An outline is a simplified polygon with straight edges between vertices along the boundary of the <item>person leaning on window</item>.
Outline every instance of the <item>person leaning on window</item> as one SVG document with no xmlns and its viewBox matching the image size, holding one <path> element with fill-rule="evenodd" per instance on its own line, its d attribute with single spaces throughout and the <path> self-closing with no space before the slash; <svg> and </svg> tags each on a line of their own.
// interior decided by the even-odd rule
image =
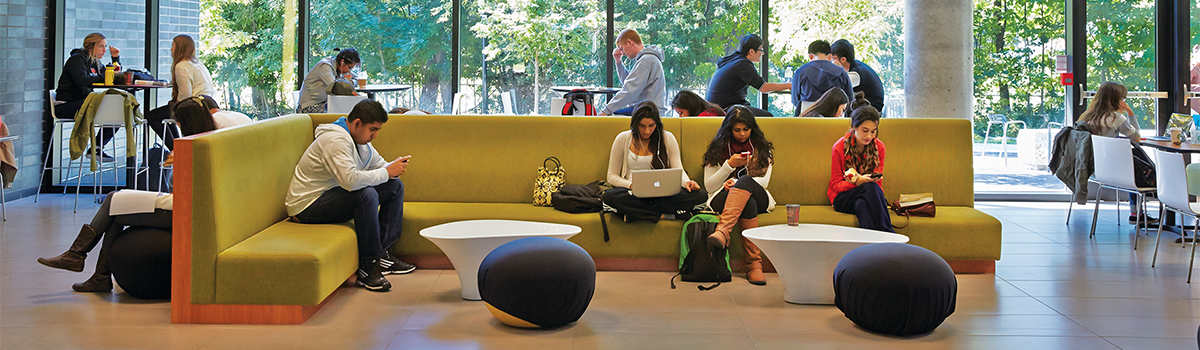
<svg viewBox="0 0 1200 350">
<path fill-rule="evenodd" d="M 695 93 L 687 90 L 678 92 L 671 102 L 672 107 L 680 117 L 698 116 L 702 117 L 707 116 L 724 116 L 725 114 L 721 107 L 709 102 L 705 100 Z"/>
<path fill-rule="evenodd" d="M 100 243 L 102 248 L 98 254 L 94 273 L 87 281 L 73 285 L 72 289 L 78 292 L 108 292 L 113 288 L 108 259 L 111 244 L 122 231 L 124 226 L 136 226 L 172 229 L 172 218 L 173 198 L 171 194 L 160 194 L 154 202 L 154 212 L 119 215 L 111 215 L 110 210 L 115 192 L 110 192 L 89 224 L 84 224 L 75 240 L 66 252 L 51 258 L 37 258 L 38 263 L 46 266 L 76 272 L 83 272 L 86 255 Z M 211 131 L 217 129 L 209 108 L 203 104 L 201 97 L 193 97 L 174 104 L 174 112 L 184 134 L 189 135 Z"/>
<path fill-rule="evenodd" d="M 734 105 L 744 105 L 749 106 L 747 99 L 747 88 L 751 86 L 763 93 L 790 89 L 790 83 L 770 83 L 766 82 L 754 64 L 760 62 L 765 53 L 763 40 L 757 34 L 748 34 L 741 39 L 738 50 L 722 58 L 717 65 L 718 69 L 710 80 L 706 99 L 716 104 L 722 108 L 727 108 Z M 767 111 L 756 108 L 749 107 L 757 116 L 773 116 Z"/>
<path fill-rule="evenodd" d="M 1091 134 L 1108 137 L 1117 137 L 1121 135 L 1127 136 L 1132 144 L 1132 151 L 1135 162 L 1139 159 L 1147 164 L 1154 164 L 1147 153 L 1138 145 L 1140 138 L 1138 123 L 1133 117 L 1133 110 L 1126 104 L 1127 88 L 1121 84 L 1110 82 L 1105 82 L 1099 87 L 1088 108 L 1079 117 L 1077 124 L 1083 124 Z M 1136 223 L 1138 219 L 1138 193 L 1129 193 L 1130 214 L 1129 223 Z M 1142 213 L 1144 222 L 1157 224 L 1156 219 Z"/>
<path fill-rule="evenodd" d="M 708 206 L 721 215 L 714 233 L 708 237 L 709 244 L 717 248 L 724 249 L 730 241 L 730 232 L 735 224 L 740 224 L 743 230 L 759 227 L 757 215 L 772 211 L 777 203 L 766 189 L 769 183 L 773 165 L 773 146 L 756 122 L 755 114 L 748 107 L 737 105 L 731 107 L 720 128 L 708 146 L 704 155 L 705 185 L 709 195 Z M 755 244 L 743 236 L 742 243 L 745 252 L 746 278 L 751 284 L 765 285 L 766 281 L 762 272 L 761 251 Z"/>
<path fill-rule="evenodd" d="M 868 105 L 853 110 L 850 119 L 852 128 L 832 146 L 832 155 L 831 176 L 827 194 L 836 212 L 856 215 L 860 228 L 891 232 L 895 232 L 891 224 L 887 203 L 880 185 L 881 178 L 872 174 L 883 174 L 885 155 L 885 144 L 876 137 L 878 132 L 880 117 L 878 110 Z"/>
<path fill-rule="evenodd" d="M 85 36 L 82 49 L 74 49 L 64 65 L 56 90 L 56 100 L 66 102 L 54 107 L 57 118 L 74 120 L 77 113 L 82 107 L 87 96 L 93 92 L 93 83 L 104 83 L 105 65 L 101 60 L 107 52 L 111 54 L 113 63 L 119 63 L 120 50 L 116 47 L 109 46 L 105 36 L 100 33 L 92 33 Z M 114 137 L 115 130 L 106 128 L 96 136 L 96 144 L 103 146 Z M 100 154 L 103 161 L 114 161 L 112 157 L 102 152 Z M 86 155 L 91 158 L 91 151 Z"/>
<path fill-rule="evenodd" d="M 359 53 L 353 48 L 341 49 L 335 57 L 326 57 L 319 61 L 305 77 L 299 93 L 297 105 L 297 113 L 325 113 L 327 109 L 327 87 L 340 77 L 350 81 L 356 80 L 350 71 L 361 64 Z"/>
<path fill-rule="evenodd" d="M 173 138 L 180 137 L 172 132 L 169 136 L 164 129 L 163 121 L 171 117 L 172 106 L 181 100 L 203 95 L 208 96 L 215 96 L 216 94 L 210 71 L 196 56 L 196 44 L 193 38 L 187 35 L 176 35 L 172 41 L 171 54 L 173 63 L 172 67 L 172 100 L 166 105 L 153 109 L 146 114 L 147 121 L 156 134 L 163 139 L 167 149 L 173 149 Z"/>
<path fill-rule="evenodd" d="M 697 182 L 690 180 L 685 170 L 681 172 L 683 188 L 677 195 L 658 198 L 638 198 L 630 193 L 631 182 L 631 172 L 639 170 L 666 169 L 683 169 L 678 142 L 671 132 L 663 130 L 658 106 L 650 101 L 642 101 L 634 106 L 631 121 L 630 130 L 621 132 L 616 136 L 611 150 L 607 176 L 607 181 L 615 187 L 602 193 L 602 202 L 616 210 L 618 215 L 622 215 L 625 221 L 646 220 L 657 222 L 663 214 L 688 214 L 705 202 L 705 196 Z"/>
</svg>

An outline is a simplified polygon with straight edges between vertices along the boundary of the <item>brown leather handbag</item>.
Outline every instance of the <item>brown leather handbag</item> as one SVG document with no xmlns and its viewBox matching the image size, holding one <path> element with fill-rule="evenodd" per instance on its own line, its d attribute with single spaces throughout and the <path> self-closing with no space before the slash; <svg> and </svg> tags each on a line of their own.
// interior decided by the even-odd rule
<svg viewBox="0 0 1200 350">
<path fill-rule="evenodd" d="M 936 207 L 932 193 L 921 193 L 917 194 L 901 194 L 900 198 L 895 201 L 890 205 L 892 210 L 898 215 L 911 218 L 911 216 L 928 217 L 935 217 L 936 213 Z M 904 226 L 892 226 L 896 228 L 903 228 L 908 226 L 907 222 Z"/>
</svg>

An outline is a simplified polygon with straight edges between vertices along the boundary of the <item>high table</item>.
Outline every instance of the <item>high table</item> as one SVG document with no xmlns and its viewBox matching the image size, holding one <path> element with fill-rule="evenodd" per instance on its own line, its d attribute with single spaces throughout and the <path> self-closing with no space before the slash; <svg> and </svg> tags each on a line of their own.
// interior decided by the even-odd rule
<svg viewBox="0 0 1200 350">
<path fill-rule="evenodd" d="M 393 84 L 368 84 L 361 88 L 356 86 L 355 90 L 359 92 L 365 92 L 370 99 L 375 99 L 375 93 L 382 92 L 396 92 L 409 90 L 413 87 L 411 85 Z"/>
<path fill-rule="evenodd" d="M 1168 152 L 1187 154 L 1193 154 L 1200 153 L 1200 143 L 1190 142 L 1183 142 L 1178 146 L 1169 141 L 1161 141 L 1146 139 L 1138 141 L 1140 145 L 1154 148 Z M 1164 220 L 1163 225 L 1172 231 L 1176 231 L 1182 235 L 1188 230 L 1194 228 L 1181 224 L 1176 226 L 1175 219 L 1175 214 L 1171 214 L 1164 218 L 1158 218 Z M 1185 164 L 1190 163 L 1189 157 L 1184 157 Z"/>
</svg>

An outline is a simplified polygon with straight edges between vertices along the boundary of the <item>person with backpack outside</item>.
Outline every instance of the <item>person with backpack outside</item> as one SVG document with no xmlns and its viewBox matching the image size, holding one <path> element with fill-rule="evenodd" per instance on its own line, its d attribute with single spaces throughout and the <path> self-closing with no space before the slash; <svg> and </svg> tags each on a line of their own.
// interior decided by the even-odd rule
<svg viewBox="0 0 1200 350">
<path fill-rule="evenodd" d="M 299 93 L 296 109 L 297 113 L 324 113 L 327 109 L 328 87 L 340 77 L 348 81 L 355 81 L 354 75 L 350 72 L 362 63 L 359 54 L 354 48 L 347 48 L 339 51 L 336 57 L 326 57 L 317 63 L 305 77 Z"/>
<path fill-rule="evenodd" d="M 678 92 L 671 102 L 671 106 L 680 117 L 698 116 L 702 117 L 709 116 L 724 116 L 725 114 L 721 107 L 705 100 L 695 93 L 688 90 Z"/>
<path fill-rule="evenodd" d="M 857 215 L 860 228 L 890 232 L 894 232 L 881 184 L 885 158 L 885 144 L 877 138 L 880 118 L 880 113 L 874 107 L 867 105 L 853 110 L 850 119 L 852 128 L 832 145 L 831 176 L 827 192 L 828 197 L 837 212 Z"/>
<path fill-rule="evenodd" d="M 1100 85 L 1087 110 L 1082 113 L 1077 121 L 1077 125 L 1084 125 L 1086 130 L 1093 135 L 1109 137 L 1116 137 L 1123 135 L 1129 138 L 1135 163 L 1154 164 L 1148 155 L 1138 144 L 1141 138 L 1138 124 L 1131 108 L 1126 104 L 1127 88 L 1120 84 L 1112 82 L 1106 82 Z M 1139 218 L 1138 205 L 1138 193 L 1129 193 L 1130 214 L 1129 223 L 1137 223 Z M 1157 224 L 1157 219 L 1149 217 L 1146 213 L 1139 213 L 1146 224 Z"/>
<path fill-rule="evenodd" d="M 741 39 L 738 50 L 722 58 L 717 64 L 717 69 L 710 81 L 706 99 L 716 104 L 722 108 L 728 108 L 734 105 L 744 105 L 749 106 L 747 99 L 747 87 L 753 87 L 763 93 L 786 90 L 792 86 L 788 83 L 770 83 L 765 81 L 755 64 L 761 61 L 765 53 L 763 40 L 757 34 L 747 34 Z M 747 107 L 758 116 L 773 116 L 770 112 L 757 108 Z"/>
<path fill-rule="evenodd" d="M 662 67 L 664 56 L 663 50 L 656 45 L 644 45 L 640 36 L 635 29 L 626 29 L 621 31 L 617 39 L 616 48 L 611 52 L 616 64 L 618 76 L 622 82 L 622 88 L 608 102 L 605 108 L 599 112 L 603 115 L 631 115 L 638 101 L 651 100 L 659 109 L 658 114 L 666 114 L 666 85 L 664 71 Z M 623 57 L 635 61 L 631 69 L 627 71 L 622 61 Z"/>
<path fill-rule="evenodd" d="M 685 171 L 681 172 L 683 188 L 677 195 L 655 198 L 638 198 L 630 193 L 632 172 L 637 170 L 682 169 L 683 165 L 677 140 L 671 132 L 664 130 L 659 113 L 659 107 L 652 101 L 643 101 L 635 105 L 629 129 L 617 135 L 612 146 L 606 180 L 613 188 L 605 191 L 601 197 L 603 203 L 612 208 L 628 222 L 636 220 L 646 220 L 657 223 L 664 214 L 688 214 L 698 207 L 704 204 L 705 196 L 697 182 L 690 179 Z"/>
<path fill-rule="evenodd" d="M 715 231 L 708 238 L 709 245 L 722 250 L 728 246 L 732 229 L 735 224 L 740 224 L 743 230 L 759 227 L 757 215 L 772 211 L 777 203 L 766 189 L 769 184 L 773 166 L 773 146 L 757 123 L 754 112 L 746 106 L 734 105 L 730 110 L 713 139 L 709 144 L 703 157 L 703 164 L 705 172 L 705 185 L 709 195 L 708 206 L 720 214 Z M 755 285 L 765 285 L 766 281 L 762 271 L 761 250 L 751 241 L 742 236 L 747 281 Z"/>
</svg>

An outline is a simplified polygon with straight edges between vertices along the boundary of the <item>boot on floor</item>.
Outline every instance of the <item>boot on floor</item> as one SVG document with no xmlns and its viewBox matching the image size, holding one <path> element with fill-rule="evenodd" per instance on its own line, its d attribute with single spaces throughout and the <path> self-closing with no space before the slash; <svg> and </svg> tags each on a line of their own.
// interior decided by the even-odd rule
<svg viewBox="0 0 1200 350">
<path fill-rule="evenodd" d="M 765 285 L 766 281 L 762 269 L 762 265 L 761 250 L 749 239 L 743 236 L 742 241 L 744 252 L 744 259 L 746 263 L 746 277 L 749 283 L 756 285 Z M 757 217 L 750 219 L 743 219 L 738 222 L 742 226 L 743 232 L 748 229 L 755 228 L 759 226 Z"/>
<path fill-rule="evenodd" d="M 734 187 L 729 189 L 726 199 L 715 230 L 707 239 L 710 246 L 720 249 L 726 249 L 730 240 L 730 233 L 733 227 L 738 221 L 747 202 L 751 195 L 749 191 Z"/>
<path fill-rule="evenodd" d="M 38 258 L 37 261 L 41 264 L 49 267 L 67 270 L 74 272 L 82 272 L 84 268 L 84 262 L 86 258 L 86 252 L 95 246 L 96 233 L 89 225 L 84 224 L 81 229 L 79 234 L 68 250 L 62 254 L 58 256 L 50 258 Z"/>
<path fill-rule="evenodd" d="M 85 282 L 73 284 L 72 289 L 77 292 L 111 292 L 113 288 L 111 273 L 107 264 L 107 258 L 103 248 L 97 258 L 96 268 L 94 274 Z"/>
</svg>

